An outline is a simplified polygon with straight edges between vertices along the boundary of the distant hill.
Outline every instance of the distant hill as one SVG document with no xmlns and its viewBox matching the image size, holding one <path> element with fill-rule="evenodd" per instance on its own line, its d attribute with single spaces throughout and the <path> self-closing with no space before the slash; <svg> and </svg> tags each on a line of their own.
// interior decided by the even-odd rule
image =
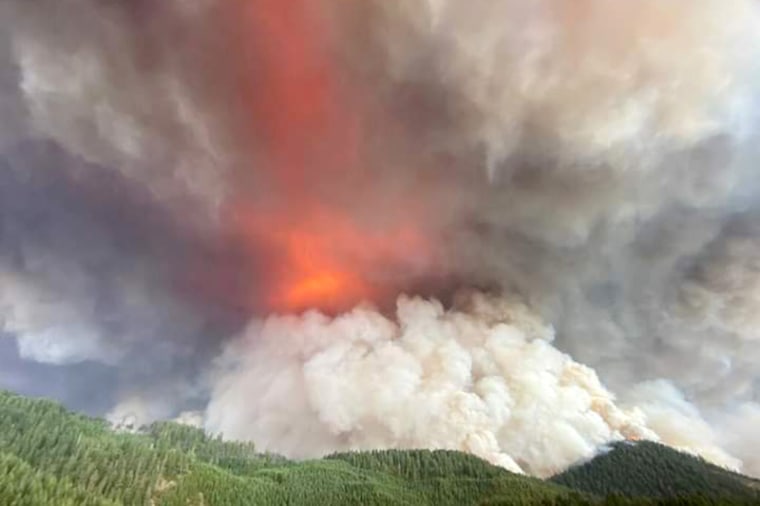
<svg viewBox="0 0 760 506">
<path fill-rule="evenodd" d="M 554 477 L 550 481 L 576 490 L 602 496 L 617 494 L 633 497 L 667 498 L 682 495 L 700 495 L 713 498 L 727 498 L 735 501 L 743 500 L 753 504 L 760 504 L 760 481 L 728 471 L 696 457 L 653 442 L 623 442 L 613 445 L 610 451 L 600 455 L 585 464 L 573 467 Z"/>
<path fill-rule="evenodd" d="M 548 481 L 513 474 L 468 454 L 451 451 L 381 451 L 336 454 L 317 460 L 294 462 L 276 455 L 256 453 L 253 444 L 225 442 L 208 436 L 198 429 L 167 422 L 157 423 L 136 433 L 114 432 L 106 421 L 72 413 L 53 402 L 26 398 L 0 391 L 0 505 L 36 506 L 123 505 L 213 506 L 244 505 L 368 505 L 490 506 L 520 504 L 565 505 L 592 504 L 705 504 L 706 491 L 721 490 L 720 496 L 740 500 L 756 500 L 756 482 L 657 445 L 622 447 Z M 655 461 L 660 481 L 637 468 L 644 454 Z M 696 481 L 680 477 L 685 470 L 701 473 Z M 675 498 L 679 502 L 656 500 L 666 496 Z"/>
</svg>

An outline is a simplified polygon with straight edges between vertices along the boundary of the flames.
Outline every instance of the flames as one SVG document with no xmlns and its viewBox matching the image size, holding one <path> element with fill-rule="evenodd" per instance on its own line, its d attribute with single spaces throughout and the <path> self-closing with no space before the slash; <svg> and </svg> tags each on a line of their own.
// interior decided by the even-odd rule
<svg viewBox="0 0 760 506">
<path fill-rule="evenodd" d="M 269 311 L 298 311 L 313 307 L 335 311 L 347 308 L 363 300 L 376 300 L 390 291 L 392 273 L 416 264 L 429 255 L 427 243 L 420 231 L 415 228 L 412 209 L 403 202 L 394 209 L 395 216 L 404 216 L 399 220 L 359 217 L 355 211 L 364 207 L 358 202 L 335 202 L 334 185 L 340 185 L 342 196 L 353 193 L 353 185 L 361 187 L 364 164 L 361 124 L 368 114 L 331 52 L 330 27 L 320 6 L 305 0 L 255 0 L 243 7 L 243 20 L 250 32 L 254 63 L 249 78 L 250 126 L 259 161 L 268 177 L 266 195 L 253 204 L 240 197 L 234 207 L 235 225 L 256 262 L 260 277 L 256 292 L 266 291 L 264 303 Z"/>
</svg>

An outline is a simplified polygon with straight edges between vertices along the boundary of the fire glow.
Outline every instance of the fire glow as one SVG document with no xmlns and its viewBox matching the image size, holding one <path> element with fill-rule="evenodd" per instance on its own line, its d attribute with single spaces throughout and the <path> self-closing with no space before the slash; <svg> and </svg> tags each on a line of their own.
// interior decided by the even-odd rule
<svg viewBox="0 0 760 506">
<path fill-rule="evenodd" d="M 330 30 L 325 20 L 316 15 L 315 4 L 302 0 L 258 0 L 248 3 L 244 18 L 252 33 L 256 33 L 254 89 L 251 94 L 251 128 L 263 154 L 263 163 L 277 201 L 275 205 L 242 203 L 235 210 L 235 214 L 244 218 L 237 223 L 252 252 L 263 253 L 266 265 L 267 309 L 279 311 L 299 311 L 311 307 L 332 310 L 345 309 L 363 300 L 373 300 L 384 295 L 386 281 L 381 274 L 408 262 L 410 253 L 415 262 L 426 255 L 427 247 L 421 233 L 412 226 L 411 212 L 403 212 L 404 222 L 369 226 L 351 214 L 347 206 L 331 202 L 330 193 L 316 190 L 321 181 L 340 181 L 361 184 L 362 154 L 361 120 L 364 109 L 330 51 Z"/>
<path fill-rule="evenodd" d="M 298 311 L 310 308 L 334 310 L 345 309 L 363 300 L 371 301 L 394 294 L 386 292 L 394 289 L 392 273 L 409 267 L 413 259 L 428 258 L 425 239 L 412 227 L 406 226 L 369 230 L 355 223 L 348 214 L 336 212 L 329 207 L 319 207 L 304 212 L 299 219 L 290 222 L 288 214 L 251 213 L 243 225 L 249 235 L 249 242 L 260 250 L 264 249 L 270 269 L 267 275 L 270 288 L 266 303 L 269 308 L 278 311 Z"/>
</svg>

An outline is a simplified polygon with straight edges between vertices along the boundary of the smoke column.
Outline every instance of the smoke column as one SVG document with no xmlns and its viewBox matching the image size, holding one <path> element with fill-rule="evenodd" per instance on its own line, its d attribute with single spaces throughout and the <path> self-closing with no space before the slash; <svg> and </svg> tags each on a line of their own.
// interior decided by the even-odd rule
<svg viewBox="0 0 760 506">
<path fill-rule="evenodd" d="M 250 439 L 264 449 L 302 458 L 348 449 L 425 447 L 462 449 L 516 471 L 547 477 L 619 439 L 654 439 L 757 476 L 758 361 L 760 357 L 760 233 L 756 160 L 760 154 L 760 5 L 754 0 L 655 1 L 565 0 L 434 0 L 343 2 L 186 0 L 113 2 L 12 0 L 0 6 L 0 340 L 0 386 L 57 397 L 82 410 L 142 422 L 179 416 L 232 438 Z M 51 378 L 60 378 L 65 387 L 45 388 Z"/>
</svg>

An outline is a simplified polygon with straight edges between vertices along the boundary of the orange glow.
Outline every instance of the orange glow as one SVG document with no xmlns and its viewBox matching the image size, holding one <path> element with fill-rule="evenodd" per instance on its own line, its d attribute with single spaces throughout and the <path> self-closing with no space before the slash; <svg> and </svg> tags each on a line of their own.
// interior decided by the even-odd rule
<svg viewBox="0 0 760 506">
<path fill-rule="evenodd" d="M 386 291 L 393 288 L 393 274 L 410 269 L 414 259 L 426 258 L 428 254 L 423 238 L 408 226 L 372 230 L 362 228 L 345 213 L 339 213 L 325 207 L 303 212 L 293 221 L 284 213 L 257 213 L 252 211 L 240 225 L 249 235 L 249 244 L 260 251 L 264 250 L 271 266 L 267 274 L 270 288 L 266 303 L 269 309 L 280 311 L 298 311 L 310 308 L 342 310 L 363 300 L 374 300 L 389 295 Z"/>
<path fill-rule="evenodd" d="M 317 172 L 324 176 L 325 170 L 334 174 L 355 168 L 358 161 L 359 140 L 357 107 L 330 53 L 329 27 L 319 14 L 329 9 L 329 3 L 310 0 L 250 0 L 245 15 L 252 37 L 250 44 L 256 48 L 257 61 L 252 72 L 252 112 L 255 135 L 264 142 L 273 174 L 291 194 L 307 191 L 309 181 Z"/>
<path fill-rule="evenodd" d="M 406 224 L 412 223 L 410 210 L 392 209 L 405 224 L 369 224 L 352 215 L 350 210 L 360 208 L 356 203 L 331 204 L 326 201 L 332 190 L 343 196 L 351 193 L 346 188 L 361 181 L 362 139 L 360 126 L 367 113 L 331 53 L 329 24 L 323 16 L 331 3 L 314 0 L 250 0 L 242 6 L 241 15 L 253 54 L 249 88 L 251 135 L 256 144 L 257 171 L 264 171 L 271 202 L 251 203 L 239 195 L 231 210 L 234 226 L 263 268 L 263 281 L 257 281 L 258 290 L 267 289 L 265 300 L 268 310 L 297 311 L 312 307 L 331 310 L 345 309 L 362 300 L 380 298 L 389 285 L 390 272 L 408 268 L 409 262 L 426 254 L 426 244 L 418 231 Z"/>
<path fill-rule="evenodd" d="M 271 234 L 264 240 L 275 241 L 274 247 L 282 253 L 281 264 L 283 268 L 268 302 L 277 309 L 298 310 L 310 307 L 333 308 L 349 304 L 369 295 L 369 290 L 363 281 L 352 272 L 345 259 L 340 259 L 336 247 L 345 248 L 351 244 L 336 244 L 351 238 L 339 236 L 328 229 L 320 231 L 313 223 L 301 223 L 302 230 L 297 225 L 286 228 L 283 233 Z"/>
<path fill-rule="evenodd" d="M 306 277 L 300 280 L 285 293 L 282 302 L 287 307 L 307 307 L 325 303 L 332 305 L 339 303 L 339 299 L 347 296 L 351 294 L 352 288 L 355 284 L 354 279 L 349 279 L 345 273 L 337 272 L 328 272 L 322 271 Z"/>
</svg>

